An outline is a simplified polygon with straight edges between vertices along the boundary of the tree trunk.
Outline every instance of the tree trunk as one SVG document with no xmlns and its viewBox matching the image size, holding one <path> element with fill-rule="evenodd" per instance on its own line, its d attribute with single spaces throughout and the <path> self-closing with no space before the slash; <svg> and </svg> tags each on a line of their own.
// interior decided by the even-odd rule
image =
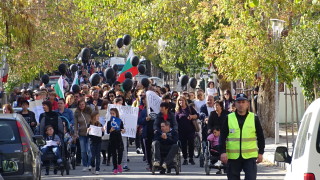
<svg viewBox="0 0 320 180">
<path fill-rule="evenodd" d="M 274 137 L 275 135 L 275 82 L 269 79 L 268 79 L 260 86 L 259 90 L 258 99 L 258 116 L 260 120 L 262 127 L 263 128 L 265 137 Z"/>
</svg>

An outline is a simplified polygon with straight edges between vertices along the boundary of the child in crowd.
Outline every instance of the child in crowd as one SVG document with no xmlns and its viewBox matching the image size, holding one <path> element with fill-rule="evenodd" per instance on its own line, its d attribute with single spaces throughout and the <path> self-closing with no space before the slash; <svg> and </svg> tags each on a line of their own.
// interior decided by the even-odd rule
<svg viewBox="0 0 320 180">
<path fill-rule="evenodd" d="M 62 163 L 62 162 L 59 145 L 60 145 L 61 141 L 59 136 L 54 133 L 54 129 L 53 126 L 49 125 L 45 127 L 45 137 L 44 137 L 47 142 L 47 145 L 41 148 L 42 156 L 42 160 L 43 162 L 45 155 L 46 157 L 47 152 L 51 150 L 54 154 L 57 160 L 57 163 L 61 165 Z M 49 168 L 46 169 L 46 174 L 44 175 L 49 175 Z"/>
<path fill-rule="evenodd" d="M 213 133 L 209 135 L 207 139 L 210 143 L 210 153 L 213 158 L 211 158 L 211 164 L 213 164 L 217 163 L 220 158 L 220 147 L 219 143 L 220 133 L 220 129 L 216 127 L 214 128 L 213 129 Z M 221 168 L 219 168 L 219 170 L 215 173 L 217 174 L 221 174 Z"/>
<path fill-rule="evenodd" d="M 113 170 L 113 174 L 122 173 L 123 170 L 121 165 L 124 147 L 121 133 L 123 133 L 125 132 L 123 123 L 121 119 L 119 119 L 119 112 L 117 108 L 111 108 L 110 111 L 111 118 L 107 123 L 107 133 L 110 134 L 109 144 L 111 148 L 112 155 L 113 161 L 113 166 L 114 166 Z"/>
<path fill-rule="evenodd" d="M 92 166 L 91 172 L 94 174 L 99 175 L 100 167 L 100 162 L 101 156 L 100 158 L 101 147 L 102 137 L 104 134 L 104 129 L 100 122 L 99 121 L 99 113 L 98 111 L 94 111 L 91 115 L 91 117 L 90 124 L 88 124 L 87 131 L 90 141 L 90 147 L 92 156 L 91 161 L 91 168 Z M 97 126 L 93 128 L 100 128 L 101 130 L 101 136 L 93 135 L 92 136 L 91 131 L 93 131 L 90 126 Z"/>
</svg>

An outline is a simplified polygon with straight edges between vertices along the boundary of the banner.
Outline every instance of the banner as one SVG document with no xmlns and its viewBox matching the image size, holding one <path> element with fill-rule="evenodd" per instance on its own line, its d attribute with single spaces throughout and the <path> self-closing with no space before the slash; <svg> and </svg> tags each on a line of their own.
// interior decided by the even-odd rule
<svg viewBox="0 0 320 180">
<path fill-rule="evenodd" d="M 39 123 L 39 120 L 40 114 L 44 113 L 44 112 L 42 104 L 43 100 L 37 100 L 33 101 L 30 101 L 29 104 L 29 109 L 35 113 L 35 117 L 37 122 Z"/>
<path fill-rule="evenodd" d="M 110 104 L 108 106 L 108 110 L 106 116 L 106 122 L 110 120 L 111 119 L 110 110 L 112 108 L 117 108 L 119 112 L 120 116 L 120 118 L 123 122 L 125 130 L 125 133 L 122 134 L 123 137 L 128 137 L 135 138 L 137 129 L 137 125 L 139 109 L 138 107 L 125 106 Z M 106 127 L 106 124 L 105 125 Z"/>
<path fill-rule="evenodd" d="M 154 111 L 151 111 L 157 114 L 160 112 L 160 105 L 162 101 L 162 100 L 155 92 L 151 91 L 147 91 L 146 94 L 148 109 L 148 114 L 150 114 L 150 108 Z"/>
</svg>

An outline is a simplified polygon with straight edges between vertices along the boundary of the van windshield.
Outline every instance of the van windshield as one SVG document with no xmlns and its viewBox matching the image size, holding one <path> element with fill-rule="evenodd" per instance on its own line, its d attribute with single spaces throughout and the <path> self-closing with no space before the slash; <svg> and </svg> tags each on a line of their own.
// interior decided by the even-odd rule
<svg viewBox="0 0 320 180">
<path fill-rule="evenodd" d="M 294 155 L 294 159 L 297 159 L 304 155 L 305 147 L 307 140 L 307 135 L 309 127 L 310 122 L 311 120 L 312 114 L 311 112 L 305 115 L 301 125 L 297 139 L 296 145 L 295 146 Z"/>
</svg>

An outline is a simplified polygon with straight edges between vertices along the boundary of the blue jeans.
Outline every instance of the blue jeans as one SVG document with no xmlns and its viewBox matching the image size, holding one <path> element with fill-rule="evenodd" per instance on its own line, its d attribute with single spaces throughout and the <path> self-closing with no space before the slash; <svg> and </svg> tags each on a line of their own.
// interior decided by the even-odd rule
<svg viewBox="0 0 320 180">
<path fill-rule="evenodd" d="M 46 155 L 48 151 L 52 151 L 57 159 L 58 160 L 60 159 L 61 161 L 60 147 L 58 146 L 48 146 L 41 148 L 42 156 L 41 155 L 42 161 L 44 160 Z"/>
<path fill-rule="evenodd" d="M 99 143 L 94 143 L 90 142 L 90 147 L 92 156 L 91 159 L 91 164 L 92 168 L 96 167 L 95 168 L 96 171 L 100 171 L 100 162 L 101 158 L 100 154 L 101 150 L 101 142 Z"/>
<path fill-rule="evenodd" d="M 88 167 L 90 165 L 91 159 L 91 152 L 90 147 L 89 140 L 88 136 L 79 136 L 79 139 L 81 148 L 81 152 L 82 162 L 84 167 Z"/>
</svg>

